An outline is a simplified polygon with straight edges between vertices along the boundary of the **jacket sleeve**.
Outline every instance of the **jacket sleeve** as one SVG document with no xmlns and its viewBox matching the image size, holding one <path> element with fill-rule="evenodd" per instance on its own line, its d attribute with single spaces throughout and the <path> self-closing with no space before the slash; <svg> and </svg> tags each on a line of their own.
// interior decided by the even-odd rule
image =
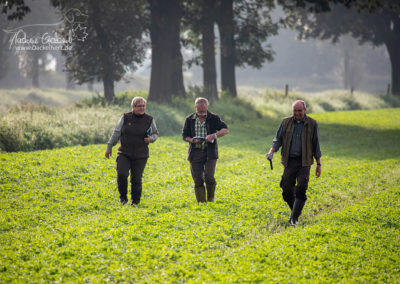
<svg viewBox="0 0 400 284">
<path fill-rule="evenodd" d="M 283 124 L 282 122 L 273 140 L 271 147 L 278 151 L 279 149 L 282 145 L 282 136 Z"/>
<path fill-rule="evenodd" d="M 111 151 L 113 146 L 115 146 L 119 140 L 121 136 L 121 132 L 124 122 L 124 116 L 122 116 L 117 124 L 117 125 L 114 130 L 107 144 L 107 151 Z"/>
<path fill-rule="evenodd" d="M 189 137 L 193 137 L 191 136 L 190 123 L 190 117 L 187 117 L 184 124 L 182 131 L 182 139 L 185 140 L 185 138 Z"/>
<path fill-rule="evenodd" d="M 151 135 L 150 133 L 151 138 L 151 142 L 155 142 L 157 139 L 159 135 L 159 133 L 154 119 L 152 119 L 151 125 L 150 129 L 151 127 Z"/>
<path fill-rule="evenodd" d="M 319 132 L 318 125 L 316 122 L 315 127 L 313 133 L 312 142 L 313 150 L 313 154 L 316 159 L 321 157 L 322 156 L 320 148 L 319 137 Z"/>
<path fill-rule="evenodd" d="M 216 130 L 218 131 L 224 128 L 228 129 L 228 127 L 226 123 L 222 120 L 221 119 L 218 115 L 216 115 L 217 123 L 217 125 Z"/>
</svg>

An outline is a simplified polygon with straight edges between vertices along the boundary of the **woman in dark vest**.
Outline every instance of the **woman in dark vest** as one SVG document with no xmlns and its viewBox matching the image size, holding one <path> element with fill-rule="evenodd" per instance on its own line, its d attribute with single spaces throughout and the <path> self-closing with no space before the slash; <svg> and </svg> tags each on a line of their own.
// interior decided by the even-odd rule
<svg viewBox="0 0 400 284">
<path fill-rule="evenodd" d="M 112 154 L 112 147 L 120 141 L 120 145 L 116 161 L 117 163 L 117 182 L 121 205 L 128 203 L 127 192 L 127 181 L 130 170 L 131 174 L 131 189 L 132 205 L 139 205 L 142 192 L 142 176 L 149 154 L 148 144 L 154 142 L 158 137 L 158 131 L 153 117 L 145 113 L 146 107 L 146 100 L 141 97 L 134 97 L 131 104 L 132 112 L 124 113 L 114 130 L 114 131 L 108 142 L 105 155 L 108 159 Z"/>
</svg>

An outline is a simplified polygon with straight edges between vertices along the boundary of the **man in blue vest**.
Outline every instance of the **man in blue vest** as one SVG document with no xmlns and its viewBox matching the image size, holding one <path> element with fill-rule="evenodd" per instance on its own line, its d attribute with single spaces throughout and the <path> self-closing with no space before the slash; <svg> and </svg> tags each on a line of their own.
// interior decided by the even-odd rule
<svg viewBox="0 0 400 284">
<path fill-rule="evenodd" d="M 281 161 L 284 166 L 284 172 L 280 184 L 284 201 L 288 204 L 291 210 L 290 222 L 293 226 L 297 225 L 299 216 L 300 216 L 305 203 L 307 199 L 306 192 L 310 174 L 310 170 L 314 157 L 317 163 L 316 170 L 316 177 L 321 176 L 321 154 L 319 140 L 318 124 L 315 120 L 306 115 L 306 102 L 300 100 L 293 102 L 293 116 L 284 119 L 281 124 L 277 132 L 270 149 L 266 156 L 271 161 L 274 153 L 278 151 L 281 146 Z"/>
</svg>

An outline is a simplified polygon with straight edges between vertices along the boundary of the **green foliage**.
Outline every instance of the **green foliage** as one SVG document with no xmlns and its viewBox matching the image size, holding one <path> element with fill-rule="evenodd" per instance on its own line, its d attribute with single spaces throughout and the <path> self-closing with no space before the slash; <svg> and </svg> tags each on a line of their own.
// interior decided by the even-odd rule
<svg viewBox="0 0 400 284">
<path fill-rule="evenodd" d="M 79 91 L 58 89 L 44 88 L 38 89 L 33 88 L 29 89 L 0 89 L 0 94 L 1 98 L 0 105 L 0 112 L 5 112 L 12 108 L 19 108 L 24 105 L 28 105 L 32 104 L 36 106 L 41 105 L 45 105 L 49 107 L 70 105 L 79 101 L 90 98 L 92 95 L 92 93 L 88 91 Z"/>
<path fill-rule="evenodd" d="M 43 105 L 36 106 L 32 103 L 12 106 L 0 120 L 0 151 L 30 151 L 42 149 L 49 149 L 77 145 L 84 145 L 106 143 L 119 119 L 123 113 L 131 111 L 131 101 L 134 96 L 141 96 L 147 98 L 147 93 L 142 91 L 132 91 L 118 94 L 112 103 L 107 102 L 105 98 L 98 94 L 67 108 L 50 108 Z M 154 117 L 161 135 L 168 136 L 175 135 L 180 133 L 186 116 L 194 111 L 194 98 L 189 98 L 185 100 L 175 97 L 169 104 L 163 104 L 148 102 L 146 111 Z M 227 99 L 211 103 L 209 110 L 217 113 L 229 124 L 259 118 L 260 114 L 249 103 L 239 99 Z"/>
<path fill-rule="evenodd" d="M 77 145 L 86 145 L 96 143 L 106 143 L 118 120 L 124 112 L 129 112 L 132 98 L 136 96 L 141 96 L 147 98 L 147 92 L 141 91 L 130 91 L 117 94 L 113 102 L 109 103 L 104 97 L 99 94 L 94 95 L 86 92 L 66 92 L 59 90 L 32 90 L 0 91 L 7 98 L 14 96 L 24 103 L 8 105 L 7 111 L 0 119 L 0 151 L 29 151 L 41 149 L 49 149 Z M 353 98 L 345 91 L 330 91 L 312 94 L 298 93 L 289 93 L 289 97 L 285 98 L 283 92 L 274 90 L 265 90 L 261 97 L 256 89 L 244 90 L 239 98 L 232 98 L 221 93 L 219 99 L 210 103 L 209 110 L 220 115 L 229 125 L 257 119 L 261 117 L 278 118 L 291 115 L 291 105 L 294 100 L 301 99 L 306 100 L 308 113 L 316 113 L 335 110 L 366 109 L 381 108 L 400 105 L 400 98 L 393 96 L 375 96 L 370 94 L 355 92 Z M 194 99 L 202 94 L 201 88 L 194 86 L 191 90 L 187 99 L 173 97 L 170 103 L 164 104 L 149 102 L 147 106 L 147 112 L 155 118 L 157 125 L 162 136 L 169 136 L 179 134 L 186 116 L 194 111 Z M 44 104 L 46 100 L 35 103 L 27 99 L 32 92 L 45 99 L 53 98 L 55 105 L 71 105 L 66 108 L 54 108 L 52 104 Z M 82 100 L 72 105 L 80 98 Z"/>
<path fill-rule="evenodd" d="M 292 283 L 327 282 L 374 282 L 397 283 L 400 275 L 399 240 L 400 152 L 398 138 L 400 134 L 400 109 L 312 114 L 319 122 L 322 142 L 323 162 L 322 176 L 318 179 L 313 177 L 314 165 L 308 191 L 309 197 L 300 220 L 300 225 L 295 228 L 288 226 L 289 209 L 282 200 L 279 184 L 282 172 L 278 154 L 274 159 L 275 169 L 271 171 L 265 157 L 265 150 L 270 144 L 281 119 L 259 119 L 232 124 L 229 135 L 219 139 L 220 158 L 216 170 L 217 187 L 215 203 L 196 204 L 189 165 L 186 159 L 187 145 L 179 136 L 163 137 L 150 146 L 150 157 L 144 173 L 142 203 L 137 207 L 119 205 L 114 161 L 104 159 L 105 145 L 79 146 L 28 153 L 0 153 L 0 283 L 74 282 L 120 282 L 124 283 L 191 282 L 211 283 L 276 282 Z"/>
<path fill-rule="evenodd" d="M 354 92 L 352 96 L 349 91 L 341 90 L 329 90 L 322 92 L 311 93 L 295 92 L 289 92 L 288 97 L 285 97 L 285 92 L 282 90 L 247 88 L 239 91 L 242 98 L 248 101 L 260 112 L 264 115 L 270 117 L 279 117 L 291 115 L 292 111 L 292 103 L 296 100 L 304 100 L 307 105 L 307 113 L 318 113 L 332 111 L 366 109 L 389 108 L 400 106 L 400 97 L 393 95 L 377 95 L 361 92 Z"/>
<path fill-rule="evenodd" d="M 115 96 L 111 102 L 110 102 L 101 94 L 97 92 L 97 93 L 90 98 L 86 98 L 79 102 L 75 104 L 78 107 L 99 107 L 118 106 L 123 107 L 130 106 L 131 104 L 132 99 L 137 96 L 140 96 L 146 99 L 147 99 L 148 95 L 148 93 L 144 91 L 127 91 L 125 92 L 119 93 L 119 94 Z"/>
<path fill-rule="evenodd" d="M 63 14 L 67 14 L 74 10 L 78 9 L 83 21 L 82 28 L 85 34 L 77 35 L 78 39 L 73 41 L 71 50 L 63 50 L 66 60 L 65 66 L 67 70 L 73 78 L 79 84 L 98 81 L 109 81 L 113 82 L 121 80 L 127 70 L 135 70 L 139 64 L 141 64 L 145 57 L 145 52 L 149 44 L 144 36 L 147 26 L 148 17 L 149 15 L 146 10 L 144 1 L 130 1 L 124 0 L 119 2 L 118 5 L 110 5 L 109 1 L 79 2 L 66 0 L 61 2 L 53 2 L 59 6 Z M 64 20 L 63 28 L 64 37 L 71 31 L 78 33 L 75 21 Z"/>
</svg>

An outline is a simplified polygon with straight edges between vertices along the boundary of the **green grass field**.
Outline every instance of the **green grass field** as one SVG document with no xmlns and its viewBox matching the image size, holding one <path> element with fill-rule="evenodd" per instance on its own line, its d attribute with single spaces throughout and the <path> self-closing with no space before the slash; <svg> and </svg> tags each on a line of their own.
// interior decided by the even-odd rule
<svg viewBox="0 0 400 284">
<path fill-rule="evenodd" d="M 314 177 L 314 165 L 308 191 L 308 200 L 300 220 L 300 225 L 294 228 L 288 225 L 289 210 L 282 200 L 279 185 L 282 169 L 277 154 L 274 159 L 274 171 L 270 170 L 265 155 L 281 119 L 258 119 L 232 124 L 229 135 L 219 140 L 220 158 L 217 165 L 216 178 L 218 183 L 215 203 L 196 204 L 188 163 L 186 159 L 187 146 L 178 136 L 162 137 L 151 147 L 150 157 L 144 175 L 142 203 L 137 207 L 119 206 L 115 172 L 115 162 L 104 158 L 105 145 L 79 146 L 25 153 L 0 153 L 0 283 L 82 282 L 93 283 L 113 282 L 134 283 L 174 282 L 205 283 L 215 282 L 230 283 L 254 282 L 313 283 L 400 283 L 400 233 L 399 229 L 400 171 L 400 109 L 367 110 L 312 114 L 319 122 L 323 159 L 322 176 L 318 179 Z"/>
</svg>

